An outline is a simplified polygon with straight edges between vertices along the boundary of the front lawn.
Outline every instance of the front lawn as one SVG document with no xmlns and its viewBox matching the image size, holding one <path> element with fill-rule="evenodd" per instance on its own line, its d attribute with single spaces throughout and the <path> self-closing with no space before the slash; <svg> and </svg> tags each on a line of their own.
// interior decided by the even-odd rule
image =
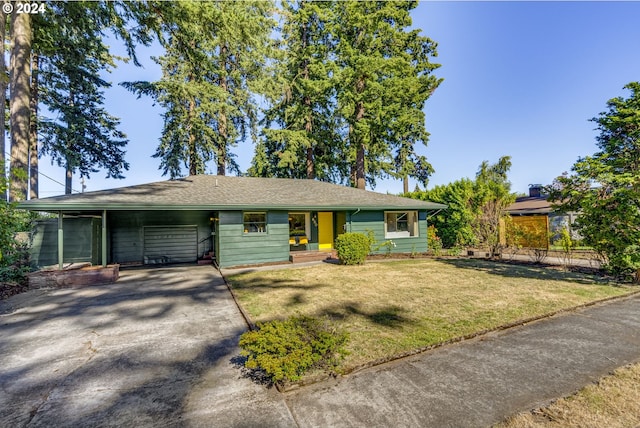
<svg viewBox="0 0 640 428">
<path fill-rule="evenodd" d="M 348 355 L 343 365 L 346 369 L 477 332 L 609 297 L 631 293 L 635 288 L 612 283 L 600 278 L 584 274 L 540 267 L 509 264 L 476 259 L 457 259 L 445 260 L 424 259 L 370 263 L 360 266 L 345 266 L 330 264 L 238 274 L 228 278 L 241 304 L 255 322 L 283 319 L 295 314 L 330 317 L 349 333 Z"/>
</svg>

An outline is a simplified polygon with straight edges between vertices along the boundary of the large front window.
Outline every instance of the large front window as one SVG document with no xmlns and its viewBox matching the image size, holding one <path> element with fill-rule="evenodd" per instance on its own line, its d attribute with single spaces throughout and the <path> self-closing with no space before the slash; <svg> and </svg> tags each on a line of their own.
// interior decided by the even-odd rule
<svg viewBox="0 0 640 428">
<path fill-rule="evenodd" d="M 419 236 L 418 227 L 418 217 L 416 211 L 408 211 L 406 212 L 385 212 L 385 238 L 391 238 L 414 237 Z"/>
<path fill-rule="evenodd" d="M 303 236 L 308 238 L 310 235 L 309 213 L 289 213 L 289 228 L 290 236 L 292 237 L 299 236 L 297 237 Z"/>
<path fill-rule="evenodd" d="M 243 217 L 244 233 L 266 233 L 267 217 L 266 212 L 243 212 Z"/>
</svg>

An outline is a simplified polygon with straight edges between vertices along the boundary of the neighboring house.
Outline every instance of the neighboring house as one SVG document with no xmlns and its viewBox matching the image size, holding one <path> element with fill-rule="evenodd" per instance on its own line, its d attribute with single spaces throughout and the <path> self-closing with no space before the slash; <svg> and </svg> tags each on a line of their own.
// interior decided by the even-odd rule
<svg viewBox="0 0 640 428">
<path fill-rule="evenodd" d="M 548 201 L 548 196 L 542 193 L 543 185 L 536 184 L 529 187 L 529 196 L 518 197 L 515 202 L 505 209 L 510 214 L 512 224 L 528 231 L 528 236 L 520 242 L 523 247 L 541 247 L 548 248 L 550 242 L 557 240 L 562 229 L 566 228 L 571 232 L 573 237 L 577 239 L 577 235 L 572 231 L 571 226 L 575 219 L 575 213 L 562 214 L 554 212 L 552 203 Z M 501 238 L 502 244 L 506 243 L 503 232 Z"/>
<path fill-rule="evenodd" d="M 37 266 L 84 261 L 100 264 L 157 264 L 193 262 L 212 255 L 218 266 L 223 267 L 289 261 L 292 253 L 299 250 L 316 251 L 332 251 L 336 235 L 348 231 L 368 233 L 372 231 L 377 242 L 394 240 L 393 253 L 423 252 L 427 250 L 427 212 L 444 209 L 446 205 L 378 193 L 312 180 L 197 175 L 180 179 L 106 190 L 31 200 L 20 203 L 19 208 L 35 211 L 57 213 L 58 218 L 45 221 L 36 228 L 32 241 L 32 258 Z"/>
</svg>

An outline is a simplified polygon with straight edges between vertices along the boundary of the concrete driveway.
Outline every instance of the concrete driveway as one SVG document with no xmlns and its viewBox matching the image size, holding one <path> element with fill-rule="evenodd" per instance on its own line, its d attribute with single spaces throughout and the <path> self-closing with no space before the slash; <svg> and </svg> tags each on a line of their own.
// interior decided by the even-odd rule
<svg viewBox="0 0 640 428">
<path fill-rule="evenodd" d="M 116 284 L 78 289 L 33 290 L 0 303 L 0 427 L 75 426 L 257 426 L 291 426 L 295 424 L 280 394 L 245 377 L 236 362 L 239 354 L 237 340 L 247 328 L 220 275 L 211 266 L 124 270 Z"/>
</svg>

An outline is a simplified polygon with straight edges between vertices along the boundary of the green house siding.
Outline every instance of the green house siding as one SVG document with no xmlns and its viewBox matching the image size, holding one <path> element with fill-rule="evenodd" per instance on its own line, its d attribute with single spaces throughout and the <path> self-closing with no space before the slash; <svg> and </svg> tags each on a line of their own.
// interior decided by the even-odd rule
<svg viewBox="0 0 640 428">
<path fill-rule="evenodd" d="M 393 241 L 394 245 L 390 249 L 392 253 L 402 253 L 423 252 L 427 252 L 427 225 L 426 212 L 418 212 L 418 223 L 419 233 L 417 237 L 385 238 L 384 227 L 384 211 L 361 211 L 356 213 L 356 212 L 347 213 L 347 231 L 367 234 L 371 231 L 373 233 L 376 246 L 382 244 L 387 241 Z M 383 247 L 372 252 L 376 254 L 383 254 L 388 251 L 387 247 Z"/>
<path fill-rule="evenodd" d="M 110 263 L 128 263 L 135 264 L 144 263 L 177 262 L 194 261 L 213 248 L 211 236 L 211 213 L 207 211 L 116 211 L 107 213 L 108 227 L 111 236 L 110 245 Z M 150 248 L 145 251 L 145 237 L 148 246 L 154 238 L 161 237 L 168 256 L 163 256 L 155 249 Z M 183 241 L 189 239 L 188 244 Z"/>
<path fill-rule="evenodd" d="M 289 261 L 289 233 L 288 212 L 278 211 L 267 211 L 267 231 L 263 233 L 244 233 L 243 218 L 243 211 L 220 211 L 219 216 L 218 235 L 220 251 L 217 255 L 217 260 L 220 267 L 225 267 L 254 264 Z M 251 211 L 260 212 L 260 208 Z"/>
<path fill-rule="evenodd" d="M 84 217 L 86 218 L 63 218 L 63 239 L 65 243 L 63 257 L 64 263 L 70 263 L 87 262 L 95 264 L 100 263 L 100 219 Z M 58 219 L 38 220 L 33 230 L 30 254 L 31 265 L 36 268 L 58 264 Z"/>
</svg>

